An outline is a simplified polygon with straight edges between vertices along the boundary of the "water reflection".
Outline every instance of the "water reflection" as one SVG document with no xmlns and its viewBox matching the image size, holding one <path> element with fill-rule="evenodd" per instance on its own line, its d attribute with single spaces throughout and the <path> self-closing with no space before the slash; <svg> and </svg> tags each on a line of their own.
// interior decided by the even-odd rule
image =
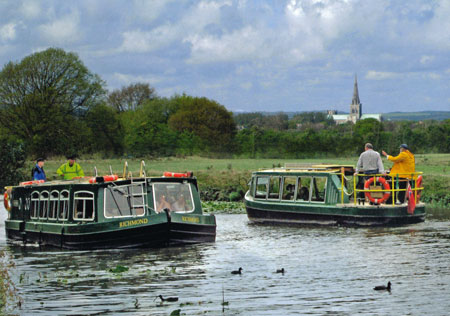
<svg viewBox="0 0 450 316">
<path fill-rule="evenodd" d="M 319 228 L 248 225 L 245 215 L 218 215 L 217 243 L 157 249 L 131 250 L 67 251 L 10 245 L 5 242 L 3 219 L 0 225 L 0 246 L 6 248 L 16 264 L 14 279 L 24 300 L 23 308 L 17 313 L 38 315 L 105 315 L 169 315 L 174 309 L 180 309 L 187 315 L 222 315 L 222 290 L 229 305 L 225 307 L 224 315 L 258 315 L 339 314 L 395 315 L 413 314 L 446 315 L 449 309 L 450 260 L 449 221 L 431 221 L 406 227 L 368 229 L 336 227 Z M 392 293 L 372 291 L 375 285 L 386 284 L 389 279 L 392 283 Z M 154 297 L 159 295 L 180 297 L 178 302 L 161 304 Z M 127 267 L 128 271 L 116 274 L 110 271 L 118 266 Z M 231 271 L 243 267 L 243 275 L 232 275 Z M 284 275 L 275 272 L 281 268 L 286 270 Z"/>
</svg>

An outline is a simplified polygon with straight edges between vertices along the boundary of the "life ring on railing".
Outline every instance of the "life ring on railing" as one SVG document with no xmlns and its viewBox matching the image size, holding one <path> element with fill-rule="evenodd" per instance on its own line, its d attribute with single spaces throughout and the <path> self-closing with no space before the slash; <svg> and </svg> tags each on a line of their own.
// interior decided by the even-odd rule
<svg viewBox="0 0 450 316">
<path fill-rule="evenodd" d="M 36 184 L 44 183 L 46 181 L 44 180 L 35 180 L 33 181 L 29 181 L 21 182 L 20 185 L 22 186 Z"/>
<path fill-rule="evenodd" d="M 89 179 L 89 183 L 93 184 L 94 183 L 98 183 L 114 181 L 118 180 L 118 175 L 104 175 L 106 176 L 94 177 L 93 177 Z"/>
<path fill-rule="evenodd" d="M 416 184 L 416 189 L 421 188 L 423 180 L 422 174 L 417 177 Z M 415 195 L 416 202 L 417 204 L 420 200 L 420 197 L 422 189 L 418 190 L 416 190 L 415 193 L 416 197 Z"/>
<path fill-rule="evenodd" d="M 391 193 L 390 192 L 390 188 L 389 184 L 384 177 L 377 177 L 375 181 L 381 183 L 383 186 L 385 191 L 386 191 L 381 199 L 376 199 L 371 196 L 370 192 L 365 192 L 365 196 L 373 203 L 376 204 L 380 204 L 386 201 L 389 197 Z M 370 185 L 374 182 L 375 177 L 371 177 L 365 182 L 364 187 L 365 190 L 369 190 Z"/>
<path fill-rule="evenodd" d="M 191 178 L 193 176 L 193 172 L 180 173 L 168 172 L 164 172 L 163 175 L 165 177 L 186 178 Z"/>
<path fill-rule="evenodd" d="M 7 211 L 10 211 L 11 209 L 10 198 L 8 193 L 8 189 L 4 194 L 4 206 Z"/>
</svg>

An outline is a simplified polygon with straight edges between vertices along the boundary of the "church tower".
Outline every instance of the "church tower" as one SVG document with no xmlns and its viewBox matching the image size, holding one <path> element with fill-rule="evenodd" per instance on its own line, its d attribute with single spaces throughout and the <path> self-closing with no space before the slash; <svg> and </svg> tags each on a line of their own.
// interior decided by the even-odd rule
<svg viewBox="0 0 450 316">
<path fill-rule="evenodd" d="M 362 113 L 362 105 L 360 102 L 358 89 L 357 80 L 357 76 L 355 75 L 354 89 L 353 94 L 352 102 L 350 106 L 350 114 L 348 118 L 348 120 L 353 121 L 351 122 L 356 123 L 356 121 L 360 120 Z"/>
</svg>

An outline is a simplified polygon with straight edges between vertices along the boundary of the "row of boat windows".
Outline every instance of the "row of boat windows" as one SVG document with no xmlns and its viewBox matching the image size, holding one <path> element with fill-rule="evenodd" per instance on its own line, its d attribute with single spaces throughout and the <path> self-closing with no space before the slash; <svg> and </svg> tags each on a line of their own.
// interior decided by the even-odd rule
<svg viewBox="0 0 450 316">
<path fill-rule="evenodd" d="M 117 186 L 109 187 L 104 189 L 104 214 L 106 218 L 125 217 L 144 216 L 146 208 L 146 187 L 142 184 L 132 184 L 130 185 Z M 153 192 L 154 208 L 157 213 L 161 212 L 165 209 L 179 213 L 186 213 L 194 211 L 194 204 L 191 189 L 189 183 L 159 183 L 153 185 Z M 38 192 L 36 191 L 31 194 L 30 215 L 33 219 L 37 218 L 44 219 L 60 220 L 64 221 L 69 219 L 69 192 L 68 190 L 50 192 L 46 191 Z M 76 220 L 93 220 L 95 216 L 95 200 L 94 193 L 87 191 L 78 191 L 74 193 L 73 211 L 73 218 Z"/>
<path fill-rule="evenodd" d="M 308 176 L 301 176 L 297 177 L 291 176 L 258 176 L 253 179 L 253 183 L 254 187 L 252 192 L 255 199 L 267 199 L 291 201 L 318 202 L 324 202 L 326 194 L 327 177 L 319 176 L 314 177 Z"/>
<path fill-rule="evenodd" d="M 63 191 L 53 191 L 49 193 L 48 191 L 34 192 L 31 194 L 30 215 L 31 218 L 39 218 L 64 220 L 68 220 L 69 216 L 69 191 L 65 190 Z M 74 214 L 73 218 L 79 220 L 92 220 L 94 217 L 94 193 L 86 191 L 79 191 L 74 193 Z"/>
</svg>

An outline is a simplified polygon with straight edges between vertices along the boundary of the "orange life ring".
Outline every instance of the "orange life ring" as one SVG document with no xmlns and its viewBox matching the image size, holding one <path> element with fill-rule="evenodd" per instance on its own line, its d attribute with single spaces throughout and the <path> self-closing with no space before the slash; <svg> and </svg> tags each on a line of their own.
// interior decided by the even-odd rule
<svg viewBox="0 0 450 316">
<path fill-rule="evenodd" d="M 33 181 L 29 181 L 21 182 L 20 185 L 22 186 L 36 184 L 44 183 L 46 181 L 44 180 L 35 180 Z"/>
<path fill-rule="evenodd" d="M 164 172 L 163 175 L 165 177 L 186 178 L 189 178 L 193 176 L 193 172 L 180 173 L 168 172 Z"/>
<path fill-rule="evenodd" d="M 4 194 L 4 206 L 7 211 L 10 211 L 11 209 L 11 207 L 9 195 L 7 191 Z"/>
<path fill-rule="evenodd" d="M 420 175 L 417 177 L 416 184 L 416 189 L 421 188 L 423 179 L 422 175 Z M 416 198 L 415 196 L 416 202 L 417 204 L 420 200 L 421 191 L 423 190 L 419 189 L 421 190 L 416 190 L 415 192 Z"/>
<path fill-rule="evenodd" d="M 383 186 L 385 191 L 386 191 L 381 199 L 377 199 L 373 198 L 370 194 L 370 192 L 365 192 L 365 196 L 373 203 L 376 204 L 380 204 L 386 201 L 389 197 L 391 193 L 390 192 L 390 188 L 389 184 L 384 177 L 377 177 L 375 181 L 381 183 Z M 370 186 L 374 181 L 374 177 L 371 177 L 365 182 L 364 187 L 365 190 L 368 190 Z"/>
<path fill-rule="evenodd" d="M 103 181 L 101 182 L 108 182 L 118 180 L 118 175 L 104 175 L 106 176 L 98 177 L 93 177 L 89 179 L 89 183 L 94 184 L 92 183 L 97 183 L 97 178 L 103 178 Z"/>
</svg>

